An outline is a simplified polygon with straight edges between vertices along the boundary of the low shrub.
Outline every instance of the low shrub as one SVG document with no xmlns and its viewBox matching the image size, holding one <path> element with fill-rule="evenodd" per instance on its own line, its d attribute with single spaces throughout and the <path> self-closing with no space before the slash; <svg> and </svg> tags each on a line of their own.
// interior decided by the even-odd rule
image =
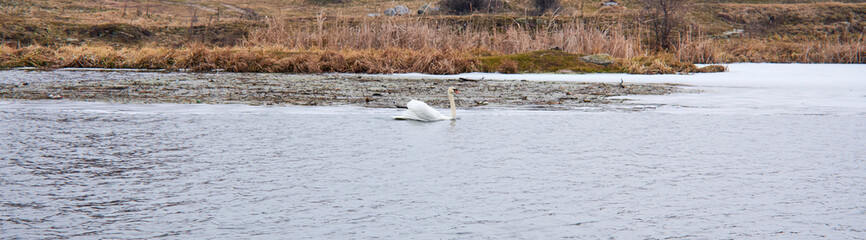
<svg viewBox="0 0 866 240">
<path fill-rule="evenodd" d="M 559 0 L 533 0 L 533 4 L 537 11 L 538 15 L 542 15 L 547 12 L 549 11 L 555 14 L 556 14 L 559 9 L 561 5 Z"/>
<path fill-rule="evenodd" d="M 457 14 L 461 15 L 470 14 L 476 12 L 485 12 L 487 13 L 499 11 L 504 6 L 502 0 L 441 0 L 439 4 L 442 10 L 453 14 Z"/>
</svg>

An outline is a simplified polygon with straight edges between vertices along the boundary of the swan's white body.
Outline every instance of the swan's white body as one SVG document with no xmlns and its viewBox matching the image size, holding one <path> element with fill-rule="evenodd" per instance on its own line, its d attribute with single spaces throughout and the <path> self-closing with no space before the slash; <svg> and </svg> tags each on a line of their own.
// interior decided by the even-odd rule
<svg viewBox="0 0 866 240">
<path fill-rule="evenodd" d="M 407 110 L 400 116 L 394 116 L 394 119 L 401 120 L 433 121 L 452 120 L 457 118 L 456 114 L 456 110 L 455 103 L 453 95 L 454 89 L 449 87 L 448 91 L 448 95 L 450 103 L 451 115 L 450 117 L 444 115 L 438 111 L 421 101 L 416 100 L 412 100 L 407 103 Z"/>
<path fill-rule="evenodd" d="M 406 120 L 429 121 L 436 121 L 452 119 L 452 118 L 444 115 L 439 112 L 425 103 L 421 101 L 416 100 L 412 100 L 406 104 L 408 109 L 403 114 L 399 116 L 393 117 L 398 120 Z"/>
</svg>

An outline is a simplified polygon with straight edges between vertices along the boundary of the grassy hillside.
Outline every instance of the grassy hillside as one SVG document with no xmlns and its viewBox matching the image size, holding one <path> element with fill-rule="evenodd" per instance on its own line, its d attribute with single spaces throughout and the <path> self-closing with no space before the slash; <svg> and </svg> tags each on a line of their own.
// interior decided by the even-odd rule
<svg viewBox="0 0 866 240">
<path fill-rule="evenodd" d="M 218 68 L 242 71 L 288 71 L 288 66 L 279 66 L 280 61 L 288 63 L 285 53 L 298 53 L 316 61 L 300 61 L 306 64 L 319 64 L 340 55 L 341 67 L 293 67 L 290 72 L 344 71 L 361 72 L 408 72 L 420 63 L 435 63 L 442 66 L 421 71 L 444 73 L 477 70 L 504 71 L 496 59 L 555 48 L 576 56 L 601 53 L 611 54 L 623 66 L 651 66 L 657 60 L 671 66 L 679 66 L 680 62 L 713 63 L 746 61 L 769 62 L 822 62 L 865 63 L 866 0 L 825 1 L 699 0 L 692 2 L 682 25 L 674 30 L 674 46 L 662 51 L 652 50 L 650 32 L 641 15 L 642 1 L 622 0 L 617 7 L 603 7 L 599 1 L 579 0 L 563 0 L 555 15 L 535 16 L 531 0 L 507 1 L 499 11 L 459 16 L 439 11 L 420 15 L 413 13 L 424 4 L 438 4 L 429 1 L 319 0 L 96 0 L 83 1 L 61 0 L 8 0 L 0 2 L 0 53 L 0 67 L 32 66 L 45 67 L 78 66 L 69 59 L 100 58 L 110 54 L 96 49 L 150 56 L 167 62 L 151 65 L 166 68 L 189 68 L 177 60 L 193 61 L 199 58 L 183 54 L 211 56 L 218 53 L 250 51 L 263 67 L 231 67 L 228 60 L 198 59 L 208 63 L 194 68 Z M 645 72 L 626 67 L 612 69 L 607 66 L 586 67 L 578 64 L 559 70 Z M 383 11 L 396 5 L 407 6 L 412 14 L 405 16 L 381 16 Z M 375 66 L 363 63 L 393 58 L 393 54 L 411 56 L 391 65 Z M 90 60 L 88 66 L 106 66 L 111 62 L 134 62 L 138 59 Z M 514 72 L 556 70 L 515 63 Z M 342 65 L 345 60 L 359 61 Z M 235 60 L 248 58 L 238 55 Z"/>
</svg>

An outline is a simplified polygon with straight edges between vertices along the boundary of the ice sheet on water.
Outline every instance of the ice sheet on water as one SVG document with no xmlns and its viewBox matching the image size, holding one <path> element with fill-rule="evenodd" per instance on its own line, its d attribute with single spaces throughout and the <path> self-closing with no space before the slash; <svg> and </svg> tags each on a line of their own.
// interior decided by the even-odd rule
<svg viewBox="0 0 866 240">
<path fill-rule="evenodd" d="M 639 102 L 668 105 L 663 111 L 680 112 L 728 113 L 734 112 L 769 113 L 812 114 L 866 114 L 866 64 L 779 64 L 757 63 L 726 64 L 729 70 L 721 73 L 708 73 L 681 75 L 588 74 L 521 74 L 471 73 L 452 75 L 399 74 L 393 76 L 404 78 L 456 78 L 543 81 L 564 81 L 624 83 L 667 83 L 687 85 L 702 91 L 700 94 L 677 94 L 670 96 L 626 96 Z"/>
<path fill-rule="evenodd" d="M 724 65 L 728 67 L 728 72 L 716 73 L 645 75 L 597 73 L 591 74 L 512 74 L 490 73 L 468 73 L 452 75 L 434 75 L 413 73 L 403 74 L 393 74 L 392 76 L 402 78 L 432 78 L 451 79 L 456 78 L 510 80 L 604 82 L 618 83 L 621 79 L 626 82 L 647 83 L 672 83 L 702 86 L 755 87 L 804 87 L 808 88 L 823 87 L 846 89 L 857 88 L 861 90 L 866 86 L 864 75 L 866 71 L 866 64 L 782 64 L 760 63 L 737 63 Z"/>
</svg>

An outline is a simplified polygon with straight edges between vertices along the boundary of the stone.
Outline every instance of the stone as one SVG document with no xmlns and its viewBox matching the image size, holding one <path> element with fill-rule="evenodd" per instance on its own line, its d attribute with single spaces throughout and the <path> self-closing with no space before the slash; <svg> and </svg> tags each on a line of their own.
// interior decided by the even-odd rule
<svg viewBox="0 0 866 240">
<path fill-rule="evenodd" d="M 410 13 L 409 10 L 410 9 L 406 7 L 401 5 L 398 5 L 393 8 L 396 12 L 397 15 L 406 15 Z"/>
<path fill-rule="evenodd" d="M 437 11 L 440 9 L 438 7 L 434 7 L 428 4 L 424 4 L 418 9 L 417 13 L 420 15 L 426 14 Z"/>
<path fill-rule="evenodd" d="M 395 9 L 394 8 L 390 8 L 384 11 L 384 15 L 389 16 L 395 16 L 397 14 Z"/>
<path fill-rule="evenodd" d="M 720 37 L 725 38 L 739 37 L 743 36 L 744 30 L 745 29 L 733 29 L 735 30 L 723 32 L 720 36 Z"/>
<path fill-rule="evenodd" d="M 580 58 L 582 61 L 599 65 L 606 66 L 615 62 L 615 61 L 609 54 L 601 53 L 602 54 L 587 55 Z"/>
</svg>

